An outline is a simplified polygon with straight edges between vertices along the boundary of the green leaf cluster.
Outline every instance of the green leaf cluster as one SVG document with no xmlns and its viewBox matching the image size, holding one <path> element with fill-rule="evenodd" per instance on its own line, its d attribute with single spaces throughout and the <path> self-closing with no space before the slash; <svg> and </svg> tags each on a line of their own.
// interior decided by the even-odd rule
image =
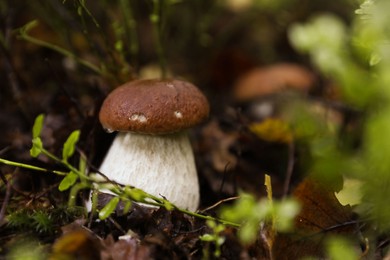
<svg viewBox="0 0 390 260">
<path fill-rule="evenodd" d="M 224 243 L 226 239 L 221 233 L 225 230 L 226 226 L 222 224 L 220 224 L 213 220 L 206 220 L 206 225 L 211 229 L 211 233 L 207 233 L 200 236 L 199 238 L 202 242 L 209 243 L 213 243 L 215 247 L 213 255 L 217 258 L 220 257 L 221 253 L 221 247 Z M 203 250 L 203 255 L 205 259 L 209 259 L 210 257 L 209 256 L 208 247 L 204 247 Z"/>
<path fill-rule="evenodd" d="M 54 232 L 54 224 L 53 220 L 51 216 L 47 211 L 40 210 L 30 211 L 25 209 L 13 212 L 7 215 L 8 226 L 12 228 L 19 229 L 23 229 L 32 230 L 40 234 L 50 234 Z"/>
<path fill-rule="evenodd" d="M 326 150 L 326 143 L 336 155 L 323 157 L 322 164 L 323 172 L 335 172 L 335 167 L 329 169 L 329 165 L 343 165 L 336 170 L 350 177 L 362 181 L 362 203 L 357 207 L 357 211 L 366 219 L 370 219 L 379 232 L 390 232 L 390 205 L 387 200 L 390 195 L 390 76 L 390 32 L 389 28 L 390 20 L 388 13 L 390 9 L 390 2 L 385 0 L 365 0 L 357 11 L 352 23 L 348 26 L 336 16 L 326 14 L 315 17 L 306 24 L 299 24 L 292 26 L 289 34 L 292 44 L 301 52 L 309 55 L 314 65 L 318 67 L 328 78 L 335 82 L 342 94 L 342 102 L 357 111 L 361 116 L 360 124 L 354 127 L 361 130 L 358 148 L 351 144 L 343 149 L 337 149 L 347 136 L 338 135 L 334 134 L 329 145 L 325 138 L 308 138 L 313 147 L 322 147 L 315 145 L 316 141 L 323 140 L 325 145 L 319 152 Z M 325 153 L 329 155 L 333 153 Z"/>
<path fill-rule="evenodd" d="M 239 199 L 231 206 L 223 208 L 221 212 L 221 218 L 237 223 L 241 224 L 238 234 L 241 241 L 245 244 L 250 244 L 256 239 L 262 223 L 268 222 L 269 223 L 274 223 L 275 231 L 285 232 L 286 231 L 293 227 L 293 221 L 295 217 L 299 212 L 300 208 L 299 204 L 295 200 L 287 199 L 283 201 L 273 201 L 272 203 L 267 199 L 256 200 L 253 195 L 245 193 L 241 193 Z"/>
<path fill-rule="evenodd" d="M 45 115 L 41 114 L 36 117 L 32 130 L 32 147 L 30 150 L 30 155 L 35 158 L 39 156 L 39 155 L 42 151 L 43 145 L 40 136 L 43 126 L 44 120 L 44 116 Z"/>
</svg>

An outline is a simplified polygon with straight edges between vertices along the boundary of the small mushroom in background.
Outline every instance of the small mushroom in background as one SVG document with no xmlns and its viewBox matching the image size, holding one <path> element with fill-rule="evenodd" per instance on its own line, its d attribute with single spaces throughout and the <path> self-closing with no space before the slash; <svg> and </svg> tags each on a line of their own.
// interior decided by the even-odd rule
<svg viewBox="0 0 390 260">
<path fill-rule="evenodd" d="M 294 94 L 307 94 L 315 85 L 317 80 L 314 74 L 306 68 L 300 65 L 292 63 L 281 63 L 263 67 L 258 67 L 251 70 L 239 78 L 234 85 L 232 94 L 235 101 L 246 111 L 245 113 L 252 119 L 260 120 L 278 115 L 282 106 L 298 96 Z"/>
<path fill-rule="evenodd" d="M 259 67 L 251 70 L 240 78 L 235 85 L 233 94 L 235 99 L 239 101 L 246 101 L 272 94 L 278 93 L 284 90 L 294 90 L 300 92 L 307 93 L 313 86 L 315 82 L 315 77 L 309 70 L 299 65 L 288 63 L 281 63 L 266 67 Z"/>
<path fill-rule="evenodd" d="M 197 209 L 200 199 L 198 180 L 194 157 L 190 141 L 186 132 L 187 129 L 201 122 L 207 118 L 209 113 L 209 105 L 206 98 L 197 87 L 188 82 L 170 79 L 137 80 L 127 83 L 117 88 L 108 95 L 101 108 L 99 118 L 102 125 L 108 132 L 119 131 L 99 169 L 103 173 L 110 179 L 120 184 L 134 186 L 156 196 L 162 196 L 177 206 L 193 211 Z"/>
</svg>

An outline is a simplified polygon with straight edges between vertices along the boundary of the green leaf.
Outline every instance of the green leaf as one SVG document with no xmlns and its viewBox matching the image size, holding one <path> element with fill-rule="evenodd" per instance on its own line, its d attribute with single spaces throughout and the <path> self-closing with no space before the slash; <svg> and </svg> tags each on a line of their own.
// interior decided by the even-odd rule
<svg viewBox="0 0 390 260">
<path fill-rule="evenodd" d="M 32 135 L 33 139 L 34 139 L 40 136 L 43 125 L 44 119 L 44 114 L 41 114 L 36 117 L 32 130 Z"/>
<path fill-rule="evenodd" d="M 146 193 L 142 190 L 141 189 L 133 188 L 126 186 L 124 190 L 126 195 L 131 199 L 134 201 L 139 202 L 143 202 L 146 197 L 147 197 L 147 193 Z"/>
<path fill-rule="evenodd" d="M 75 146 L 79 139 L 80 134 L 80 130 L 76 130 L 72 132 L 64 144 L 63 148 L 62 157 L 64 161 L 67 161 L 69 157 L 71 157 L 73 154 L 75 150 Z"/>
<path fill-rule="evenodd" d="M 123 214 L 127 214 L 130 210 L 132 205 L 132 203 L 129 199 L 128 201 L 125 201 L 123 210 Z"/>
<path fill-rule="evenodd" d="M 355 249 L 347 239 L 340 237 L 333 237 L 327 240 L 327 251 L 330 259 L 338 260 L 349 259 L 353 260 L 354 259 L 361 259 L 355 250 Z"/>
<path fill-rule="evenodd" d="M 113 213 L 116 208 L 117 204 L 119 203 L 120 199 L 119 197 L 114 197 L 100 210 L 99 214 L 99 218 L 102 220 L 106 219 L 108 217 Z"/>
<path fill-rule="evenodd" d="M 76 173 L 72 172 L 69 173 L 69 174 L 64 177 L 59 186 L 59 190 L 62 191 L 64 191 L 68 189 L 72 186 L 74 185 L 78 178 L 78 175 Z"/>
<path fill-rule="evenodd" d="M 211 242 L 215 240 L 215 236 L 214 236 L 210 234 L 205 234 L 199 237 L 201 241 L 207 242 Z"/>
<path fill-rule="evenodd" d="M 32 141 L 32 148 L 30 149 L 30 153 L 31 157 L 35 158 L 39 156 L 39 155 L 42 151 L 42 146 L 43 148 L 42 142 L 40 138 L 41 137 L 35 137 Z"/>
<path fill-rule="evenodd" d="M 32 29 L 39 25 L 39 24 L 38 20 L 33 20 L 29 22 L 22 27 L 20 28 L 19 32 L 22 34 L 27 34 L 27 32 L 28 32 Z"/>
<path fill-rule="evenodd" d="M 238 232 L 238 236 L 240 240 L 243 244 L 248 245 L 254 242 L 258 233 L 258 231 L 260 227 L 260 223 L 252 220 L 252 221 L 245 222 L 241 227 Z"/>
<path fill-rule="evenodd" d="M 165 200 L 163 201 L 165 209 L 169 211 L 172 211 L 175 207 L 172 203 L 167 200 Z"/>
</svg>

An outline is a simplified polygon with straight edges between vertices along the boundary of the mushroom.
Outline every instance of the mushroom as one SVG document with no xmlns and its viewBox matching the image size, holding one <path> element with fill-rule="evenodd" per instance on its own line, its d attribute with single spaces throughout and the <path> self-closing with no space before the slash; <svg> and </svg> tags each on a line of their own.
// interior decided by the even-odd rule
<svg viewBox="0 0 390 260">
<path fill-rule="evenodd" d="M 264 67 L 258 67 L 251 70 L 242 76 L 235 85 L 234 90 L 234 97 L 240 101 L 245 101 L 280 92 L 287 89 L 304 93 L 309 91 L 313 86 L 315 82 L 315 78 L 312 72 L 305 68 L 299 65 L 291 63 L 282 63 Z"/>
<path fill-rule="evenodd" d="M 204 120 L 209 115 L 209 105 L 207 99 L 193 84 L 183 81 L 171 79 L 160 80 L 154 79 L 152 80 L 138 80 L 126 83 L 112 91 L 103 102 L 99 115 L 102 126 L 109 132 L 115 131 L 119 132 L 115 138 L 99 169 L 103 173 L 110 179 L 120 184 L 134 186 L 156 196 L 162 196 L 177 206 L 193 211 L 197 209 L 199 202 L 199 189 L 198 180 L 194 157 L 190 141 L 186 130 Z"/>
</svg>

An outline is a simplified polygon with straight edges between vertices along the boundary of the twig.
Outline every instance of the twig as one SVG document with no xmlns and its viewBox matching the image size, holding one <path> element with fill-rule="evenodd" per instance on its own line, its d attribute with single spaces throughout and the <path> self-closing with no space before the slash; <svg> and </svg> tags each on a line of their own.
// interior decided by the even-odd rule
<svg viewBox="0 0 390 260">
<path fill-rule="evenodd" d="M 0 156 L 1 156 L 11 149 L 11 146 L 6 146 L 6 147 L 1 149 L 0 152 Z"/>
<path fill-rule="evenodd" d="M 230 162 L 227 162 L 227 163 L 224 168 L 222 181 L 221 182 L 219 190 L 219 193 L 222 194 L 222 191 L 225 184 L 228 172 L 228 167 L 229 169 Z"/>
<path fill-rule="evenodd" d="M 285 180 L 283 190 L 283 197 L 285 198 L 288 194 L 292 176 L 295 162 L 294 158 L 295 150 L 295 146 L 293 141 L 290 141 L 288 144 L 288 162 L 287 167 Z"/>
<path fill-rule="evenodd" d="M 232 197 L 224 199 L 223 199 L 208 207 L 200 211 L 203 212 L 208 211 L 218 206 L 223 203 L 230 201 L 235 200 L 239 198 L 239 196 L 234 196 L 236 197 Z"/>
</svg>

